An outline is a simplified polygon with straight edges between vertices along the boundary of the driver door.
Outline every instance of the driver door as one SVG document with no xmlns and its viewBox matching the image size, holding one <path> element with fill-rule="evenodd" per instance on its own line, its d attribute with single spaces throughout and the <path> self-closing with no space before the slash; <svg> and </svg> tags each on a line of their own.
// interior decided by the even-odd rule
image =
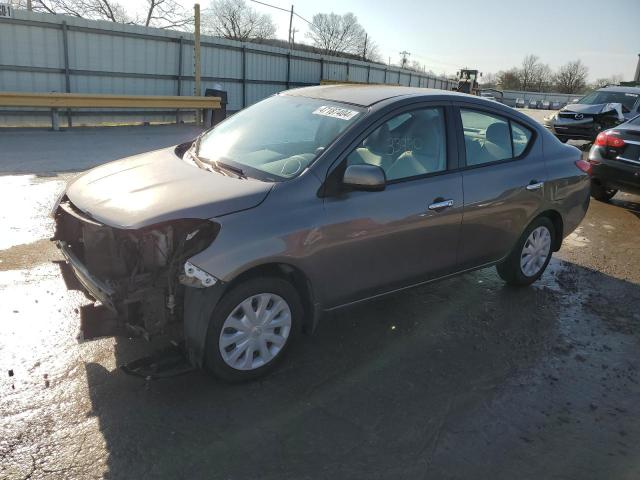
<svg viewBox="0 0 640 480">
<path fill-rule="evenodd" d="M 461 173 L 452 170 L 457 164 L 457 154 L 453 131 L 448 121 L 451 116 L 448 108 L 441 106 L 423 106 L 392 115 L 370 129 L 368 134 L 340 161 L 332 174 L 340 176 L 348 165 L 366 163 L 379 166 L 385 171 L 387 182 L 384 190 L 376 192 L 339 188 L 336 193 L 325 197 L 324 204 L 326 220 L 321 228 L 326 247 L 321 253 L 323 278 L 321 284 L 329 308 L 397 289 L 451 273 L 456 270 L 456 254 L 462 214 L 463 198 Z"/>
</svg>

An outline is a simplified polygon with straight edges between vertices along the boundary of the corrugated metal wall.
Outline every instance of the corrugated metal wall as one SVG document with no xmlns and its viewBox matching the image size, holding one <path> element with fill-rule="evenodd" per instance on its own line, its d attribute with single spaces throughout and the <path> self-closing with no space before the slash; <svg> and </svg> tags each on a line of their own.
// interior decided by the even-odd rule
<svg viewBox="0 0 640 480">
<path fill-rule="evenodd" d="M 39 14 L 14 9 L 14 19 L 0 19 L 0 91 L 146 94 L 151 95 L 194 95 L 193 34 L 54 15 Z M 447 89 L 454 87 L 455 82 L 382 65 L 273 47 L 204 36 L 202 40 L 202 91 L 220 84 L 228 93 L 228 110 L 235 111 L 284 89 L 318 84 L 321 79 L 330 80 L 396 84 Z M 176 112 L 104 110 L 73 111 L 73 125 L 140 121 L 176 121 Z M 47 110 L 38 116 L 34 110 L 0 109 L 0 125 L 48 125 Z M 188 120 L 193 117 L 183 111 L 182 120 Z"/>
<path fill-rule="evenodd" d="M 527 104 L 531 100 L 541 101 L 544 100 L 548 100 L 552 102 L 559 102 L 562 104 L 570 103 L 583 97 L 584 95 L 559 93 L 552 92 L 546 93 L 505 90 L 503 93 L 503 97 L 502 102 L 510 106 L 515 106 L 516 99 L 520 98 L 524 99 Z"/>
</svg>

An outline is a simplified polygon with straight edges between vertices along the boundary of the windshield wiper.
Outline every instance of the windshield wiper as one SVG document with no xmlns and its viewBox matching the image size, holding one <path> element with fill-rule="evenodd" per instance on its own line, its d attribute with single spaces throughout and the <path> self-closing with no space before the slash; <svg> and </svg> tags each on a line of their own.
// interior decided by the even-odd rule
<svg viewBox="0 0 640 480">
<path fill-rule="evenodd" d="M 218 168 L 221 168 L 231 172 L 237 175 L 241 178 L 247 178 L 247 176 L 244 171 L 244 170 L 238 167 L 232 165 L 221 160 L 216 160 L 211 163 L 215 164 Z M 223 159 L 224 161 L 224 157 L 222 157 Z"/>
</svg>

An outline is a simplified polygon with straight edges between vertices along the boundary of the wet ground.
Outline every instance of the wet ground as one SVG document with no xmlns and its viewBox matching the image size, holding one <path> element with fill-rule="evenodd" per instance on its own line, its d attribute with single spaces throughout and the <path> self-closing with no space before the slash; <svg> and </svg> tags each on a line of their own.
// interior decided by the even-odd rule
<svg viewBox="0 0 640 480">
<path fill-rule="evenodd" d="M 324 319 L 315 336 L 302 337 L 278 370 L 260 382 L 229 386 L 198 372 L 152 382 L 126 375 L 117 367 L 152 351 L 154 347 L 139 339 L 109 338 L 88 342 L 78 340 L 80 320 L 88 301 L 82 294 L 67 291 L 54 262 L 57 254 L 46 239 L 52 232 L 46 213 L 79 158 L 65 160 L 62 147 L 51 147 L 54 172 L 41 162 L 20 162 L 6 149 L 8 134 L 0 131 L 0 202 L 0 452 L 0 478 L 156 478 L 303 479 L 310 478 L 559 479 L 640 479 L 640 255 L 636 249 L 640 231 L 640 197 L 619 194 L 610 205 L 593 201 L 581 228 L 569 237 L 540 281 L 529 289 L 506 288 L 493 269 L 475 272 L 344 311 Z M 154 148 L 186 139 L 194 132 L 174 128 L 155 138 Z M 27 147 L 38 152 L 37 143 Z"/>
</svg>

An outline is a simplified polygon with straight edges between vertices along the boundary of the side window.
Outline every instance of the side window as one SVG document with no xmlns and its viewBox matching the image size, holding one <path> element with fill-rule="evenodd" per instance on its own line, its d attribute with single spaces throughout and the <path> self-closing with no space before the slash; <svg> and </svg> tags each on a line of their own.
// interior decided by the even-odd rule
<svg viewBox="0 0 640 480">
<path fill-rule="evenodd" d="M 524 151 L 528 145 L 530 141 L 532 136 L 532 132 L 527 128 L 517 123 L 511 122 L 511 126 L 513 143 L 513 149 L 514 157 L 520 156 Z"/>
<path fill-rule="evenodd" d="M 460 110 L 464 134 L 466 153 L 466 165 L 478 165 L 513 158 L 513 153 L 510 129 L 508 120 L 501 117 L 482 112 L 470 110 L 462 109 Z"/>
<path fill-rule="evenodd" d="M 466 151 L 466 165 L 479 165 L 518 157 L 524 152 L 532 138 L 532 131 L 526 127 L 502 117 L 483 112 L 461 109 L 460 112 L 463 126 Z"/>
<path fill-rule="evenodd" d="M 361 144 L 347 157 L 347 165 L 364 164 L 370 164 L 380 166 L 385 172 L 388 181 L 398 180 L 446 170 L 446 141 L 444 113 L 442 108 L 425 108 L 401 114 L 389 120 L 365 138 Z"/>
</svg>

